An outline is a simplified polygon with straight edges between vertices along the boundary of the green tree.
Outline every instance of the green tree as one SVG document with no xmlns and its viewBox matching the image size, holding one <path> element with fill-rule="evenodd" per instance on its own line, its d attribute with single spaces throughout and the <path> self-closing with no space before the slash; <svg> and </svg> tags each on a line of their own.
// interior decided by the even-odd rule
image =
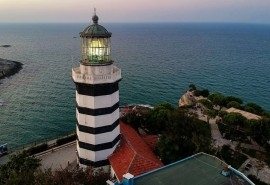
<svg viewBox="0 0 270 185">
<path fill-rule="evenodd" d="M 237 102 L 241 105 L 243 103 L 242 99 L 241 99 L 237 97 L 231 96 L 227 96 L 227 98 L 226 96 L 224 101 L 226 101 L 223 103 L 227 104 L 229 104 L 227 103 L 234 101 L 232 102 Z"/>
<path fill-rule="evenodd" d="M 244 126 L 244 125 L 246 118 L 239 113 L 230 113 L 226 115 L 223 118 L 223 122 L 231 126 L 235 126 L 234 127 L 239 125 L 240 126 Z"/>
<path fill-rule="evenodd" d="M 220 93 L 214 93 L 210 95 L 209 94 L 208 99 L 212 101 L 213 104 L 222 106 L 226 106 L 225 97 L 225 96 Z"/>
<path fill-rule="evenodd" d="M 157 147 L 157 154 L 161 157 L 162 161 L 166 164 L 173 162 L 191 155 L 199 151 L 203 151 L 206 152 L 210 150 L 211 136 L 210 126 L 206 123 L 193 117 L 188 116 L 185 112 L 180 110 L 176 109 L 169 113 L 168 120 L 164 129 L 162 136 L 159 141 Z"/>
<path fill-rule="evenodd" d="M 240 106 L 239 102 L 235 101 L 231 101 L 229 102 L 228 102 L 226 107 L 229 108 L 233 107 L 238 109 L 241 108 L 241 104 Z"/>
<path fill-rule="evenodd" d="M 228 114 L 228 112 L 222 110 L 218 112 L 218 115 L 223 118 L 224 116 Z"/>
<path fill-rule="evenodd" d="M 130 125 L 136 130 L 138 131 L 138 129 L 141 125 L 142 120 L 143 118 L 142 114 L 141 114 L 136 111 L 132 111 L 128 113 L 123 117 L 122 116 L 122 120 L 126 123 Z"/>
<path fill-rule="evenodd" d="M 0 184 L 13 185 L 27 184 L 30 185 L 34 183 L 34 173 L 36 169 L 40 166 L 40 159 L 34 158 L 36 157 L 30 156 L 27 152 L 23 152 L 16 155 L 10 155 L 9 160 L 6 164 L 0 165 Z"/>
<path fill-rule="evenodd" d="M 208 89 L 205 89 L 201 90 L 201 96 L 206 97 L 210 96 L 209 95 L 209 90 Z"/>
<path fill-rule="evenodd" d="M 239 140 L 243 141 L 246 137 L 246 133 L 241 131 L 238 127 L 247 128 L 247 125 L 245 125 L 246 121 L 246 118 L 239 113 L 228 113 L 227 115 L 223 116 L 223 122 L 228 125 L 229 129 L 229 133 L 230 139 L 235 140 L 235 139 L 241 141 Z"/>
<path fill-rule="evenodd" d="M 161 134 L 166 126 L 166 122 L 168 121 L 168 116 L 171 111 L 175 110 L 175 108 L 170 104 L 166 102 L 157 105 L 145 115 L 145 118 L 143 122 L 143 125 L 150 133 L 155 134 Z"/>
<path fill-rule="evenodd" d="M 259 120 L 251 125 L 252 134 L 257 142 L 262 145 L 266 147 L 266 149 L 270 151 L 270 119 L 268 118 L 264 118 L 260 120 Z"/>
<path fill-rule="evenodd" d="M 197 102 L 200 103 L 204 106 L 209 109 L 213 109 L 213 105 L 212 102 L 207 99 L 202 99 Z"/>
<path fill-rule="evenodd" d="M 211 118 L 214 118 L 218 115 L 218 111 L 214 109 L 208 109 L 204 111 L 204 115 L 205 114 Z"/>
<path fill-rule="evenodd" d="M 209 92 L 208 89 L 205 89 L 201 90 L 194 90 L 194 96 L 199 96 L 208 97 L 209 96 Z"/>
<path fill-rule="evenodd" d="M 254 103 L 249 103 L 245 105 L 244 108 L 245 111 L 260 115 L 261 115 L 265 112 L 262 107 Z"/>
<path fill-rule="evenodd" d="M 35 175 L 35 185 L 53 185 L 51 184 L 60 185 L 78 185 L 83 184 L 100 185 L 104 185 L 106 181 L 110 178 L 109 173 L 104 171 L 102 168 L 98 169 L 95 169 L 91 167 L 88 167 L 85 169 L 78 167 L 67 167 L 69 168 L 62 169 L 58 169 L 54 171 L 50 169 L 40 170 L 37 171 Z"/>
<path fill-rule="evenodd" d="M 190 84 L 189 87 L 189 91 L 193 91 L 196 90 L 196 86 L 194 84 Z"/>
</svg>

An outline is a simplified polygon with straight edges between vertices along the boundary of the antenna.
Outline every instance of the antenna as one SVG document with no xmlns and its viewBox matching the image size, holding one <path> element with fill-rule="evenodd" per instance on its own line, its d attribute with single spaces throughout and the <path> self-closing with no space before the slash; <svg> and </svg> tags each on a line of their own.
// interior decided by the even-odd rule
<svg viewBox="0 0 270 185">
<path fill-rule="evenodd" d="M 96 15 L 96 8 L 94 8 L 94 15 Z"/>
</svg>

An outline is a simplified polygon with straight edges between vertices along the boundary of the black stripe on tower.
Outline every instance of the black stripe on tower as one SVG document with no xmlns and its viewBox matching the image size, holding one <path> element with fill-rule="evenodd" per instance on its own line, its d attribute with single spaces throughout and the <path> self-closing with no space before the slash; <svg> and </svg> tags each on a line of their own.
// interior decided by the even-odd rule
<svg viewBox="0 0 270 185">
<path fill-rule="evenodd" d="M 77 92 L 82 95 L 93 96 L 111 95 L 112 94 L 117 91 L 118 91 L 119 87 L 118 86 L 118 82 L 121 80 L 119 80 L 113 83 L 95 84 L 86 84 L 82 83 L 74 82 L 75 83 Z"/>
<path fill-rule="evenodd" d="M 99 151 L 109 149 L 114 147 L 116 143 L 120 140 L 120 133 L 112 142 L 104 143 L 95 145 L 83 142 L 78 140 L 79 147 L 87 150 L 94 151 Z"/>
<path fill-rule="evenodd" d="M 82 158 L 79 157 L 78 160 L 79 158 L 79 163 L 84 165 L 96 167 L 96 168 L 99 167 L 107 165 L 109 165 L 109 160 L 107 159 L 99 161 L 94 162 L 90 160 Z"/>
<path fill-rule="evenodd" d="M 111 114 L 112 113 L 119 108 L 119 102 L 117 102 L 117 103 L 112 106 L 113 107 L 109 107 L 94 109 L 83 107 L 81 107 L 77 104 L 76 106 L 79 113 L 87 115 L 96 116 L 108 114 Z"/>
<path fill-rule="evenodd" d="M 113 124 L 106 126 L 99 127 L 93 128 L 95 127 L 89 127 L 84 125 L 80 125 L 77 121 L 77 126 L 79 131 L 82 132 L 92 134 L 99 134 L 113 131 L 119 124 L 119 119 L 117 119 Z"/>
</svg>

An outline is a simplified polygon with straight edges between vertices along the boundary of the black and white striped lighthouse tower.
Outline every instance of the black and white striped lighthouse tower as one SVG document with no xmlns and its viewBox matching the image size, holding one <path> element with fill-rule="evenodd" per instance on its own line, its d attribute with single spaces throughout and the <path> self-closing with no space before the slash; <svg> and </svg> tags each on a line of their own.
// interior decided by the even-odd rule
<svg viewBox="0 0 270 185">
<path fill-rule="evenodd" d="M 99 167 L 109 165 L 107 157 L 113 153 L 120 139 L 119 112 L 119 91 L 118 84 L 121 79 L 121 70 L 113 64 L 110 55 L 110 41 L 111 33 L 107 31 L 104 27 L 98 24 L 98 17 L 95 13 L 92 19 L 94 23 L 83 30 L 80 34 L 82 42 L 82 59 L 79 67 L 72 69 L 72 77 L 76 87 L 76 110 L 77 124 L 76 128 L 77 136 L 77 155 L 79 165 L 83 167 L 89 166 Z"/>
</svg>

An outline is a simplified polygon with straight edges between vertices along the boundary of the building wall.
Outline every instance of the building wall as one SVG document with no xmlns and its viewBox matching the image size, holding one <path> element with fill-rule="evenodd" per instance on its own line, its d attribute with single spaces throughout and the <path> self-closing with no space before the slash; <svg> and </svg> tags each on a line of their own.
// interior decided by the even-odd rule
<svg viewBox="0 0 270 185">
<path fill-rule="evenodd" d="M 78 159 L 80 166 L 87 166 L 91 165 L 97 167 L 108 165 L 108 156 L 112 154 L 120 140 L 119 113 L 119 92 L 118 83 L 121 79 L 121 70 L 112 64 L 96 66 L 85 66 L 81 64 L 80 67 L 72 69 L 72 77 L 76 87 L 76 115 L 77 121 L 76 125 L 77 137 L 77 149 Z"/>
</svg>

